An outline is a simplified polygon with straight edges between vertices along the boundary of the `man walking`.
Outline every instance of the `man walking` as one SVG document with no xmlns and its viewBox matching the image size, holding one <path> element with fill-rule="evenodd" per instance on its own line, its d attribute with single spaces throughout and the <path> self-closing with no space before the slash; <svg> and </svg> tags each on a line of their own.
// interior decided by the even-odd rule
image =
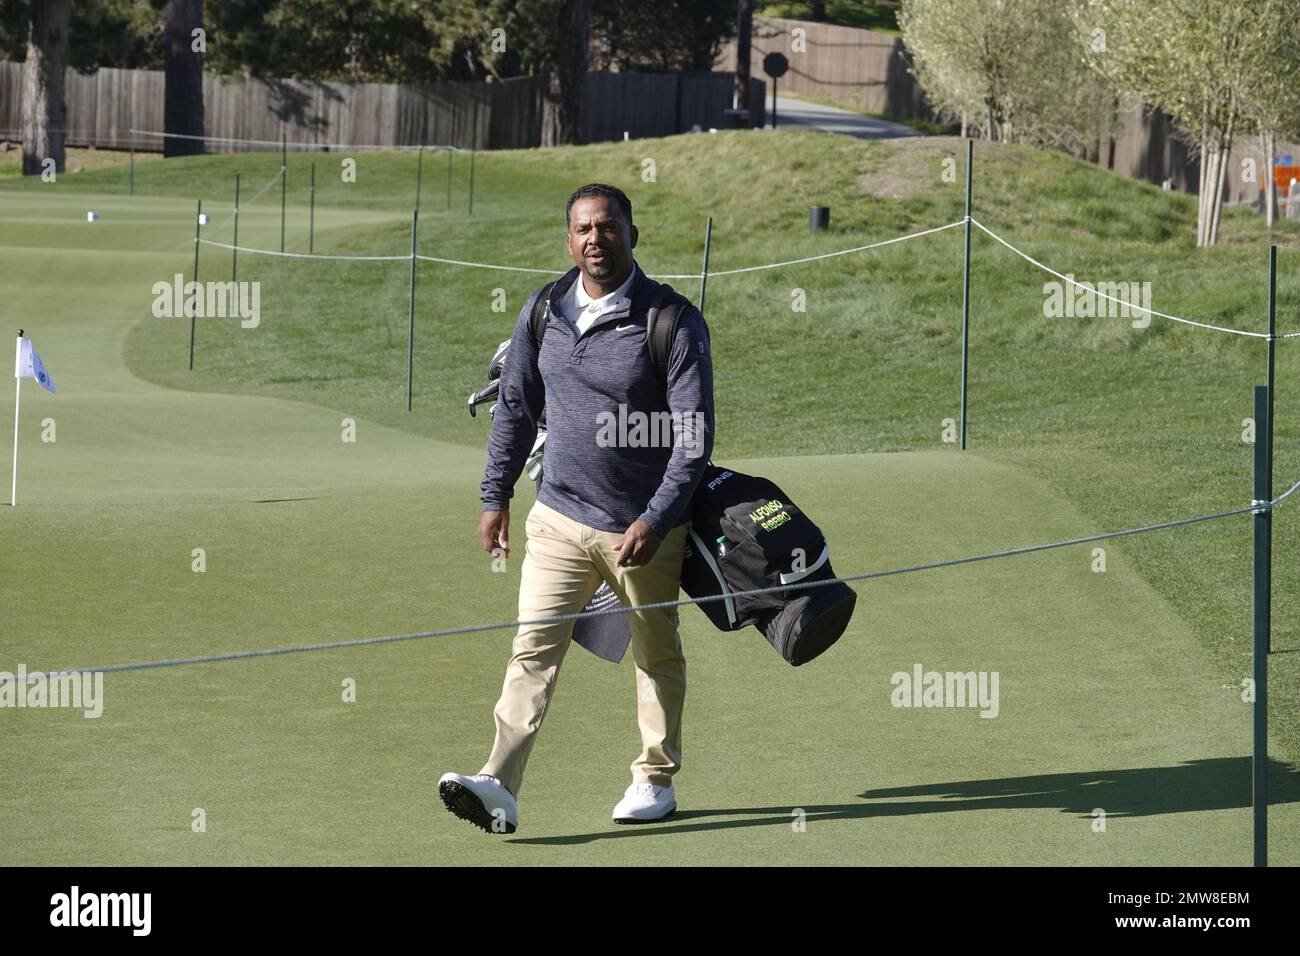
<svg viewBox="0 0 1300 956">
<path fill-rule="evenodd" d="M 575 266 L 552 286 L 542 341 L 535 339 L 530 316 L 539 292 L 522 309 L 507 353 L 488 448 L 479 532 L 485 551 L 509 550 L 509 502 L 545 410 L 547 431 L 541 484 L 525 525 L 528 540 L 522 567 L 518 608 L 519 626 L 495 713 L 496 735 L 491 754 L 478 775 L 444 774 L 438 792 L 450 811 L 490 832 L 514 832 L 518 823 L 517 799 L 528 757 L 547 710 L 574 626 L 573 620 L 547 624 L 546 618 L 578 613 L 605 580 L 627 608 L 677 599 L 693 496 L 712 450 L 714 423 L 711 355 L 703 316 L 691 305 L 682 310 L 662 378 L 647 349 L 647 314 L 660 284 L 646 276 L 632 257 L 638 238 L 629 198 L 616 187 L 590 183 L 568 199 L 566 244 Z M 642 752 L 631 765 L 632 782 L 612 812 L 616 823 L 661 820 L 677 809 L 672 779 L 681 764 L 681 725 L 686 673 L 675 607 L 629 613 Z M 654 441 L 656 430 L 622 431 L 638 415 L 672 417 L 674 440 Z M 621 423 L 612 441 L 610 422 Z"/>
</svg>

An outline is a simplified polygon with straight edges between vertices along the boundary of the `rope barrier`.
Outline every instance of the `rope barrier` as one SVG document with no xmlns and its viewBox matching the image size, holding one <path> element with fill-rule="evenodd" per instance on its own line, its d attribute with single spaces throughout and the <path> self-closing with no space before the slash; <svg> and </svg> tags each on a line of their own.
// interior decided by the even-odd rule
<svg viewBox="0 0 1300 956">
<path fill-rule="evenodd" d="M 213 229 L 214 234 L 223 230 L 235 217 L 238 212 L 255 204 L 280 178 L 285 171 L 282 167 L 251 199 L 244 202 L 238 207 L 220 224 Z"/>
<path fill-rule="evenodd" d="M 964 219 L 955 222 L 914 233 L 844 250 L 775 263 L 749 267 L 709 272 L 707 276 L 712 277 L 750 272 L 831 258 L 880 247 L 940 232 L 964 224 Z M 665 278 L 701 278 L 700 273 L 695 275 L 665 276 Z"/>
<path fill-rule="evenodd" d="M 712 271 L 706 274 L 712 277 L 757 271 L 831 258 L 867 250 L 929 235 L 962 225 L 964 220 L 955 222 L 914 233 L 843 250 L 792 260 L 722 271 Z M 289 253 L 272 250 L 224 244 L 200 238 L 202 243 L 247 253 L 295 258 L 372 261 L 409 261 L 410 255 L 386 256 L 334 256 L 318 254 Z M 554 275 L 563 269 L 547 269 L 502 265 L 422 255 L 416 255 L 416 260 L 475 268 L 537 274 Z M 662 279 L 699 279 L 703 277 L 703 273 L 671 274 L 654 273 L 656 277 Z"/>
<path fill-rule="evenodd" d="M 963 225 L 967 220 L 961 220 L 909 234 L 837 251 L 795 259 L 740 268 L 699 273 L 670 274 L 654 273 L 657 279 L 693 280 L 746 273 L 812 262 L 869 250 L 934 234 Z M 970 222 L 998 242 L 1037 267 L 1071 284 L 1130 309 L 1191 326 L 1255 338 L 1270 338 L 1267 333 L 1236 329 L 1195 321 L 1153 310 L 1099 291 L 1049 267 L 1016 247 L 972 217 Z M 410 256 L 348 256 L 296 253 L 231 245 L 200 239 L 202 243 L 247 253 L 305 259 L 375 261 L 409 261 Z M 559 270 L 504 265 L 422 255 L 416 255 L 417 260 L 464 267 L 533 274 L 555 275 Z M 1300 331 L 1273 337 L 1281 339 L 1300 336 Z M 269 183 L 253 201 L 269 188 Z"/>
<path fill-rule="evenodd" d="M 971 218 L 972 224 L 1003 245 L 1037 267 L 1077 287 L 1086 288 L 1088 292 L 1122 305 L 1133 311 L 1139 311 L 1180 323 L 1212 330 L 1251 337 L 1268 339 L 1268 333 L 1256 332 L 1219 326 L 1186 319 L 1149 309 L 1133 303 L 1102 293 L 1075 280 L 1071 277 L 1054 270 L 1015 247 L 976 219 Z"/>
<path fill-rule="evenodd" d="M 1033 553 L 1215 520 L 1272 509 L 1300 486 L 1298 482 L 1283 495 L 1268 502 L 1252 502 L 1251 506 L 1054 542 L 1024 546 L 970 556 L 858 574 L 727 593 L 722 595 L 666 601 L 566 614 L 537 619 L 520 619 L 490 624 L 470 625 L 399 635 L 393 635 L 179 658 L 67 669 L 52 673 L 60 674 L 135 671 L 329 650 L 510 629 L 526 625 L 558 623 L 605 615 L 686 606 L 759 595 L 902 575 Z"/>
<path fill-rule="evenodd" d="M 201 238 L 196 241 L 202 244 L 230 250 L 290 258 L 342 261 L 410 261 L 410 256 L 395 255 L 385 256 L 352 256 L 306 253 L 282 252 L 274 250 L 255 249 Z"/>
</svg>

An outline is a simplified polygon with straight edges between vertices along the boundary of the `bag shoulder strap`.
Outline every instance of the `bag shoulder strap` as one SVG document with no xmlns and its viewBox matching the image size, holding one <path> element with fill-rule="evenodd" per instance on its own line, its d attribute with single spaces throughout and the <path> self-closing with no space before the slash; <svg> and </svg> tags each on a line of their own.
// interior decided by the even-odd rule
<svg viewBox="0 0 1300 956">
<path fill-rule="evenodd" d="M 530 318 L 531 328 L 534 341 L 539 350 L 541 345 L 550 314 L 550 295 L 557 282 L 551 282 L 542 288 L 534 302 Z"/>
<path fill-rule="evenodd" d="M 690 301 L 675 291 L 669 284 L 661 284 L 652 300 L 647 316 L 647 347 L 660 382 L 666 390 L 668 368 L 671 356 L 671 350 L 681 316 L 685 309 L 691 305 Z"/>
</svg>

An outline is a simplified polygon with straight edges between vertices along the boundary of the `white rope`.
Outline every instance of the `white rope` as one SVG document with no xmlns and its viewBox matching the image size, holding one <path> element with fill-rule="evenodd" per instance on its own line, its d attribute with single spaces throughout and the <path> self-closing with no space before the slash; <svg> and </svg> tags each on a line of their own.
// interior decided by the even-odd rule
<svg viewBox="0 0 1300 956">
<path fill-rule="evenodd" d="M 249 253 L 291 258 L 345 261 L 409 261 L 410 255 L 378 256 L 352 256 L 285 252 L 239 246 L 201 238 L 197 240 L 202 244 Z"/>
<path fill-rule="evenodd" d="M 422 255 L 416 255 L 417 260 L 470 267 L 506 271 L 555 275 L 562 273 L 564 269 L 544 269 L 499 265 L 458 260 Z"/>
<path fill-rule="evenodd" d="M 1300 481 L 1297 481 L 1290 489 L 1283 494 L 1273 499 L 1269 504 L 1270 507 L 1274 507 L 1284 500 L 1293 493 L 1300 487 Z"/>
<path fill-rule="evenodd" d="M 914 233 L 839 251 L 780 262 L 734 269 L 708 272 L 709 277 L 723 276 L 756 271 L 820 260 L 859 252 L 940 232 L 964 224 L 964 219 L 959 221 Z M 700 274 L 661 277 L 665 278 L 699 278 Z"/>
<path fill-rule="evenodd" d="M 959 221 L 954 223 L 917 233 L 855 248 L 787 262 L 776 263 L 721 272 L 709 272 L 709 276 L 725 275 L 771 268 L 847 254 L 894 243 L 948 229 L 963 224 Z M 219 243 L 208 240 L 199 240 L 206 244 L 215 245 L 248 253 L 300 258 L 309 258 L 343 260 L 389 261 L 410 260 L 410 255 L 386 256 L 331 256 L 315 254 L 289 253 Z M 502 271 L 537 274 L 556 275 L 564 270 L 513 266 L 453 259 L 426 255 L 416 255 L 417 260 L 443 264 Z M 668 274 L 654 273 L 658 279 L 698 279 L 702 274 Z"/>
<path fill-rule="evenodd" d="M 76 136 L 99 135 L 100 131 L 92 128 L 82 129 L 52 128 L 46 126 L 43 130 L 47 133 L 60 133 L 66 136 Z M 15 138 L 21 138 L 23 130 L 15 128 L 8 128 L 4 129 L 0 129 L 0 137 L 8 138 L 6 134 L 15 134 Z M 111 136 L 114 134 L 103 134 Z"/>
<path fill-rule="evenodd" d="M 358 173 L 363 173 L 368 176 L 373 174 L 398 162 L 409 159 L 409 154 L 401 154 L 373 167 L 358 167 Z M 336 178 L 331 176 L 317 186 L 316 190 L 324 190 L 350 184 L 340 177 Z"/>
<path fill-rule="evenodd" d="M 910 234 L 844 250 L 787 261 L 728 270 L 707 272 L 708 277 L 729 275 L 768 269 L 841 256 L 912 239 L 946 230 L 964 224 L 964 219 L 956 222 Z M 471 267 L 530 273 L 555 274 L 556 270 L 551 270 L 498 265 L 418 255 L 419 260 Z M 653 273 L 656 279 L 702 279 L 703 273 L 675 274 Z"/>
<path fill-rule="evenodd" d="M 286 172 L 282 166 L 278 172 L 249 200 L 242 203 L 219 225 L 212 230 L 212 235 L 222 231 L 235 217 L 239 211 L 256 203 L 280 178 Z"/>
<path fill-rule="evenodd" d="M 148 130 L 130 129 L 129 133 L 169 138 L 210 142 L 278 146 L 287 148 L 333 150 L 350 149 L 399 150 L 439 150 L 466 151 L 461 148 L 448 145 L 426 144 L 407 145 L 385 144 L 298 143 L 290 141 L 249 139 L 168 133 Z"/>
<path fill-rule="evenodd" d="M 1144 312 L 1176 322 L 1222 332 L 1258 338 L 1268 338 L 1268 334 L 1224 327 L 1190 320 L 1148 309 L 1133 303 L 1100 292 L 1090 286 L 1086 286 L 1070 277 L 1047 266 L 1015 247 L 978 221 L 972 218 L 972 224 L 1012 251 L 1039 268 L 1075 286 L 1086 289 L 1091 293 L 1127 307 L 1131 310 Z"/>
<path fill-rule="evenodd" d="M 400 154 L 372 168 L 367 168 L 362 171 L 369 175 L 408 158 L 406 154 Z M 331 180 L 331 184 L 343 184 L 343 180 L 340 178 L 336 180 Z"/>
</svg>

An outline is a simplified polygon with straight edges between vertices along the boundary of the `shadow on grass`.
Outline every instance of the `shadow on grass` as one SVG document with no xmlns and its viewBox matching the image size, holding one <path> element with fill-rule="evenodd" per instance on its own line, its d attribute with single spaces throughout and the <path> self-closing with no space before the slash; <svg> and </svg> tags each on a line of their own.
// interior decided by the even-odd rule
<svg viewBox="0 0 1300 956">
<path fill-rule="evenodd" d="M 859 795 L 863 803 L 809 805 L 795 801 L 788 805 L 679 811 L 661 824 L 618 826 L 602 832 L 507 841 L 527 845 L 575 845 L 606 839 L 764 826 L 789 826 L 796 806 L 806 812 L 808 821 L 847 820 L 980 810 L 1057 810 L 1087 818 L 1099 807 L 1111 818 L 1247 808 L 1251 803 L 1251 760 L 1245 756 L 1195 761 L 1171 767 L 1039 775 L 869 790 Z M 1289 764 L 1270 760 L 1269 805 L 1300 802 L 1300 773 Z"/>
</svg>

